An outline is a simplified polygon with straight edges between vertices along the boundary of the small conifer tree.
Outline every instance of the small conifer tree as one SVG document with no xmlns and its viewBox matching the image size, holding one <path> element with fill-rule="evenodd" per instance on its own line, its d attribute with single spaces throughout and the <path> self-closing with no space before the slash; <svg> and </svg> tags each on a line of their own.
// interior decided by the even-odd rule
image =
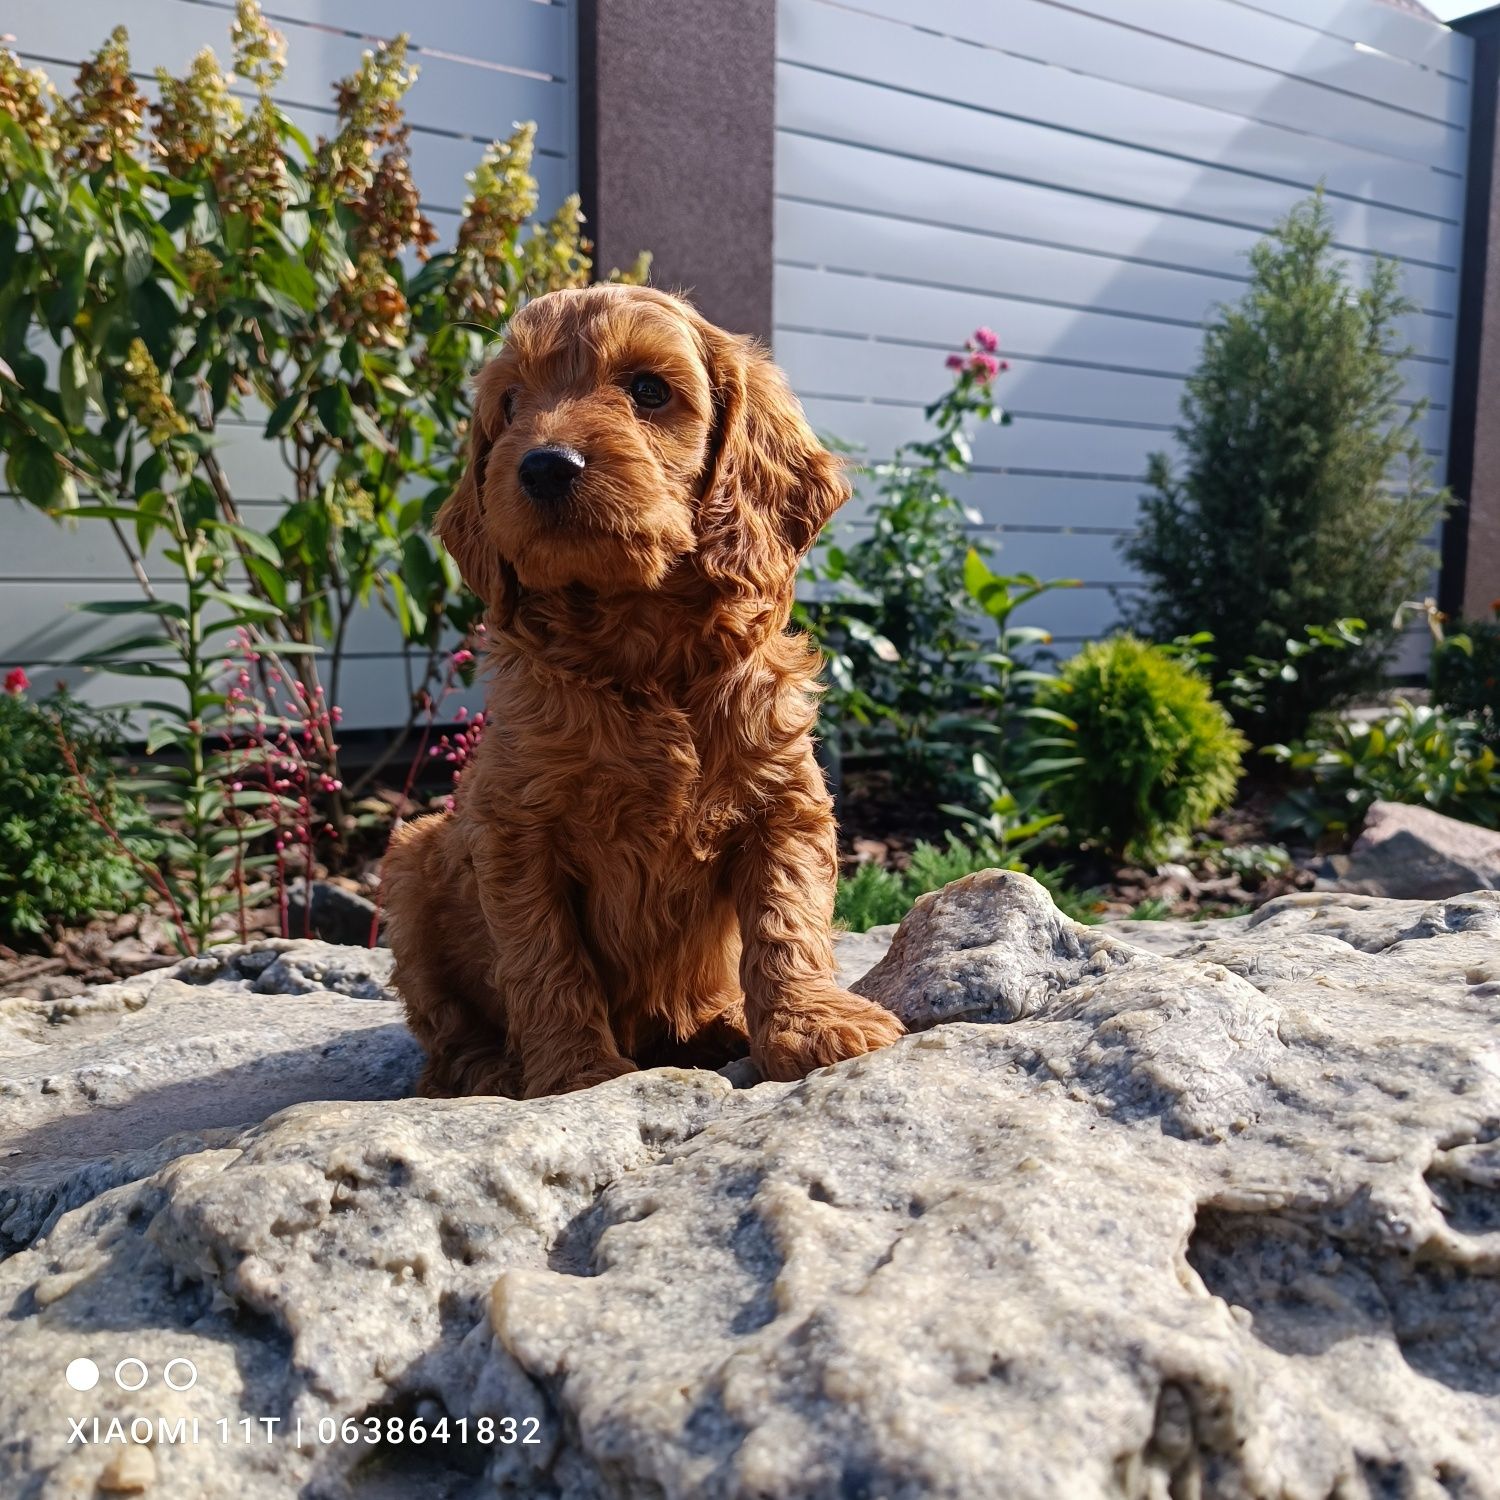
<svg viewBox="0 0 1500 1500">
<path fill-rule="evenodd" d="M 1397 266 L 1379 257 L 1361 288 L 1332 253 L 1333 226 L 1320 194 L 1298 205 L 1251 253 L 1251 286 L 1240 304 L 1221 309 L 1207 333 L 1202 361 L 1188 383 L 1177 434 L 1184 461 L 1179 475 L 1166 454 L 1153 455 L 1139 530 L 1122 548 L 1150 586 L 1125 608 L 1135 629 L 1163 641 L 1202 630 L 1212 631 L 1220 670 L 1231 671 L 1252 656 L 1284 657 L 1286 640 L 1338 619 L 1359 617 L 1370 627 L 1360 648 L 1309 656 L 1268 694 L 1263 711 L 1245 726 L 1259 742 L 1300 733 L 1311 715 L 1377 683 L 1396 638 L 1395 615 L 1402 601 L 1428 591 L 1434 559 L 1428 539 L 1449 498 L 1437 488 L 1419 433 L 1424 404 L 1404 405 L 1398 320 L 1416 309 L 1401 293 Z"/>
</svg>

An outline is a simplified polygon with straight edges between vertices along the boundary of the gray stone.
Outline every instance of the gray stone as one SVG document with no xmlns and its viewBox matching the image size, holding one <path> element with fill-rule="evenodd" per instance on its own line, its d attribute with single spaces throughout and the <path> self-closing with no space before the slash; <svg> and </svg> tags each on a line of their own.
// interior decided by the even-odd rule
<svg viewBox="0 0 1500 1500">
<path fill-rule="evenodd" d="M 311 906 L 307 910 L 306 884 L 300 881 L 288 891 L 287 932 L 296 935 L 306 933 L 312 938 L 331 944 L 369 947 L 372 930 L 377 926 L 378 910 L 371 900 L 328 882 L 315 880 L 311 886 Z"/>
<path fill-rule="evenodd" d="M 1439 899 L 1477 889 L 1500 889 L 1500 832 L 1447 817 L 1423 806 L 1378 802 L 1371 805 L 1362 831 L 1346 858 L 1335 865 L 1335 883 L 1340 890 L 1405 899 Z"/>
<path fill-rule="evenodd" d="M 323 943 L 270 940 L 244 948 L 221 949 L 158 971 L 57 1000 L 0 999 L 0 1254 L 27 1243 L 64 1212 L 105 1189 L 156 1171 L 169 1158 L 219 1141 L 293 1103 L 311 1099 L 398 1098 L 410 1092 L 422 1058 L 386 985 L 393 962 L 388 952 L 332 947 Z"/>
<path fill-rule="evenodd" d="M 0 1386 L 0 1493 L 26 1500 L 89 1494 L 124 1471 L 120 1448 L 69 1443 L 68 1418 L 199 1419 L 201 1442 L 156 1439 L 144 1491 L 170 1497 L 793 1497 L 1011 1497 L 1022 1500 L 1500 1495 L 1500 894 L 1431 903 L 1288 896 L 1233 922 L 1192 924 L 1175 952 L 1151 952 L 1065 920 L 1027 877 L 986 871 L 922 901 L 859 987 L 899 1010 L 915 1033 L 888 1050 L 785 1084 L 736 1089 L 719 1074 L 658 1069 L 560 1099 L 306 1103 L 174 1158 L 61 1217 L 38 1243 L 0 1265 L 7 1379 Z M 233 984 L 241 1004 L 273 965 L 307 980 L 323 961 L 293 946 L 251 975 L 242 954 L 198 993 Z M 446 1418 L 447 1442 L 368 1445 L 356 1422 Z M 153 1377 L 137 1395 L 118 1391 L 109 1372 L 126 1356 L 144 1360 Z M 69 1391 L 60 1372 L 81 1355 L 107 1372 L 94 1392 Z M 193 1359 L 199 1384 L 175 1394 L 159 1378 L 168 1358 Z M 267 1417 L 265 1431 L 220 1441 L 217 1421 Z M 473 1440 L 481 1418 L 517 1424 Z"/>
</svg>

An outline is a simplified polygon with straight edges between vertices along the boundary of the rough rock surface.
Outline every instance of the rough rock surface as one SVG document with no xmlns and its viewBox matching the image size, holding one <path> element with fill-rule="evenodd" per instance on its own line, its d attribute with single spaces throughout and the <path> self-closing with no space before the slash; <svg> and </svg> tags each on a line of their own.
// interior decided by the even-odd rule
<svg viewBox="0 0 1500 1500">
<path fill-rule="evenodd" d="M 1500 1497 L 1500 893 L 1427 904 L 1325 896 L 1285 897 L 1247 918 L 1176 933 L 1177 953 L 1146 951 L 1066 920 L 1025 876 L 988 871 L 924 900 L 859 987 L 900 1011 L 915 1033 L 884 1052 L 787 1084 L 736 1090 L 718 1074 L 661 1069 L 553 1101 L 303 1103 L 98 1195 L 0 1267 L 6 1379 L 0 1386 L 0 1493 L 31 1499 L 92 1494 L 101 1476 L 169 1497 L 643 1496 L 1096 1497 Z M 161 1418 L 150 1459 L 69 1439 L 68 1419 Z M 446 1417 L 448 1442 L 394 1443 L 392 1421 Z M 62 1366 L 82 1355 L 106 1372 L 90 1393 L 67 1389 Z M 172 1393 L 160 1379 L 168 1358 L 194 1360 L 198 1385 Z M 123 1357 L 143 1359 L 152 1378 L 126 1395 L 110 1374 Z M 199 1418 L 196 1444 L 169 1424 Z"/>
<path fill-rule="evenodd" d="M 1340 890 L 1397 898 L 1440 899 L 1461 891 L 1500 889 L 1500 832 L 1450 818 L 1424 807 L 1382 802 L 1372 804 L 1362 831 L 1346 858 L 1335 862 L 1335 883 Z"/>
<path fill-rule="evenodd" d="M 0 999 L 0 1254 L 30 1241 L 61 1213 L 120 1183 L 152 1173 L 174 1156 L 199 1151 L 293 1103 L 309 1100 L 398 1098 L 411 1092 L 422 1055 L 390 1001 L 391 953 L 269 940 L 244 950 L 226 949 L 159 971 L 57 1000 Z"/>
</svg>

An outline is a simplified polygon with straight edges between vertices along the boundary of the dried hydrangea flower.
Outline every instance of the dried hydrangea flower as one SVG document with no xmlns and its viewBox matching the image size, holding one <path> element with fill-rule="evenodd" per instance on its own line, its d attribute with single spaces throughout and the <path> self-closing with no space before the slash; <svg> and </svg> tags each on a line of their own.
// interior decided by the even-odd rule
<svg viewBox="0 0 1500 1500">
<path fill-rule="evenodd" d="M 490 143 L 477 167 L 466 178 L 469 188 L 455 246 L 455 268 L 450 283 L 450 295 L 455 316 L 488 325 L 498 324 L 508 312 L 512 290 L 512 256 L 522 226 L 537 207 L 537 190 L 530 169 L 534 151 L 535 125 L 521 124 L 507 140 Z"/>
<path fill-rule="evenodd" d="M 268 207 L 284 208 L 291 199 L 291 184 L 284 153 L 278 111 L 269 97 L 263 96 L 215 163 L 215 184 L 221 209 L 227 214 L 243 213 L 254 223 L 261 222 Z"/>
<path fill-rule="evenodd" d="M 384 345 L 393 348 L 401 347 L 409 330 L 408 306 L 403 292 L 377 252 L 367 250 L 352 264 L 346 267 L 332 305 L 333 318 L 338 325 L 364 346 Z"/>
<path fill-rule="evenodd" d="M 286 58 L 286 44 L 284 35 L 267 24 L 256 0 L 238 0 L 235 20 L 230 30 L 234 48 L 234 73 L 257 90 L 263 96 L 268 95 L 284 74 Z"/>
<path fill-rule="evenodd" d="M 312 181 L 336 198 L 355 199 L 363 196 L 374 180 L 376 155 L 381 148 L 404 145 L 405 127 L 402 100 L 416 78 L 417 70 L 406 63 L 407 39 L 404 34 L 365 53 L 358 71 L 336 84 L 336 101 L 339 129 L 332 138 L 321 139 L 311 173 Z"/>
<path fill-rule="evenodd" d="M 583 218 L 579 196 L 572 193 L 545 224 L 533 226 L 532 233 L 522 247 L 523 283 L 529 295 L 538 295 L 547 291 L 587 285 L 592 267 L 592 244 L 582 233 Z"/>
<path fill-rule="evenodd" d="M 243 121 L 243 107 L 229 92 L 229 80 L 221 71 L 213 49 L 205 48 L 197 54 L 185 79 L 174 79 L 164 68 L 156 71 L 160 94 L 159 102 L 150 107 L 155 120 L 152 148 L 172 176 L 182 177 L 205 158 L 222 154 Z"/>
<path fill-rule="evenodd" d="M 90 174 L 134 153 L 140 143 L 146 102 L 131 74 L 127 28 L 117 25 L 107 42 L 77 72 L 77 93 L 63 104 L 58 119 L 65 158 L 69 164 Z"/>
<path fill-rule="evenodd" d="M 438 240 L 437 232 L 421 210 L 420 193 L 412 177 L 407 155 L 409 127 L 403 126 L 395 139 L 382 154 L 367 189 L 350 204 L 360 223 L 357 243 L 389 259 L 395 259 L 407 245 L 416 245 L 419 258 L 426 259 L 428 246 Z"/>
<path fill-rule="evenodd" d="M 57 122 L 60 103 L 55 89 L 42 70 L 26 70 L 13 52 L 0 48 L 0 113 L 16 122 L 30 142 L 41 152 L 50 155 L 59 149 L 61 142 Z M 0 165 L 9 165 L 5 143 L 0 142 Z"/>
</svg>

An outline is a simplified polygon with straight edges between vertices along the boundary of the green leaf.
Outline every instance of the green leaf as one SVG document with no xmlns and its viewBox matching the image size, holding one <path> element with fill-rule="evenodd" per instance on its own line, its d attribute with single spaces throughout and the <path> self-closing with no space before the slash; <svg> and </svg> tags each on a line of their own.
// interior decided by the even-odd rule
<svg viewBox="0 0 1500 1500">
<path fill-rule="evenodd" d="M 145 753 L 149 756 L 154 754 L 163 746 L 169 744 L 186 747 L 197 737 L 185 725 L 163 720 L 158 720 L 150 726 L 145 742 Z"/>
<path fill-rule="evenodd" d="M 137 615 L 143 614 L 163 618 L 186 620 L 187 610 L 182 604 L 168 600 L 139 599 L 135 600 L 105 600 L 80 603 L 75 607 L 82 612 L 104 616 Z"/>
<path fill-rule="evenodd" d="M 395 451 L 393 446 L 367 411 L 357 404 L 352 406 L 350 414 L 355 428 L 364 439 L 383 453 L 391 453 Z"/>
<path fill-rule="evenodd" d="M 176 654 L 177 644 L 167 636 L 143 634 L 120 639 L 84 653 L 73 659 L 77 665 L 104 665 L 112 668 L 118 659 L 128 654 L 143 651 Z"/>
<path fill-rule="evenodd" d="M 7 458 L 6 471 L 8 485 L 13 492 L 44 510 L 57 508 L 65 502 L 64 470 L 54 453 L 41 443 L 23 437 L 15 443 Z"/>
<path fill-rule="evenodd" d="M 273 409 L 265 427 L 265 437 L 276 438 L 285 433 L 306 409 L 307 399 L 303 393 L 294 392 L 281 400 Z"/>
<path fill-rule="evenodd" d="M 71 426 L 79 426 L 83 422 L 88 399 L 89 373 L 82 346 L 74 341 L 64 351 L 60 362 L 59 381 L 59 398 L 64 420 Z"/>
<path fill-rule="evenodd" d="M 352 421 L 353 405 L 348 388 L 341 383 L 321 388 L 312 396 L 312 403 L 325 430 L 333 437 L 341 440 L 347 437 Z"/>
<path fill-rule="evenodd" d="M 280 618 L 282 611 L 274 605 L 248 594 L 227 591 L 212 587 L 201 590 L 204 597 L 219 603 L 245 617 L 260 619 Z"/>
<path fill-rule="evenodd" d="M 154 247 L 151 234 L 138 224 L 122 222 L 119 227 L 119 235 L 123 256 L 123 274 L 126 287 L 132 290 L 142 285 L 150 273 L 154 259 Z"/>
<path fill-rule="evenodd" d="M 231 536 L 254 554 L 272 564 L 279 566 L 282 561 L 281 554 L 269 537 L 241 524 L 214 519 L 210 519 L 202 523 L 204 529 L 221 532 Z"/>
</svg>

